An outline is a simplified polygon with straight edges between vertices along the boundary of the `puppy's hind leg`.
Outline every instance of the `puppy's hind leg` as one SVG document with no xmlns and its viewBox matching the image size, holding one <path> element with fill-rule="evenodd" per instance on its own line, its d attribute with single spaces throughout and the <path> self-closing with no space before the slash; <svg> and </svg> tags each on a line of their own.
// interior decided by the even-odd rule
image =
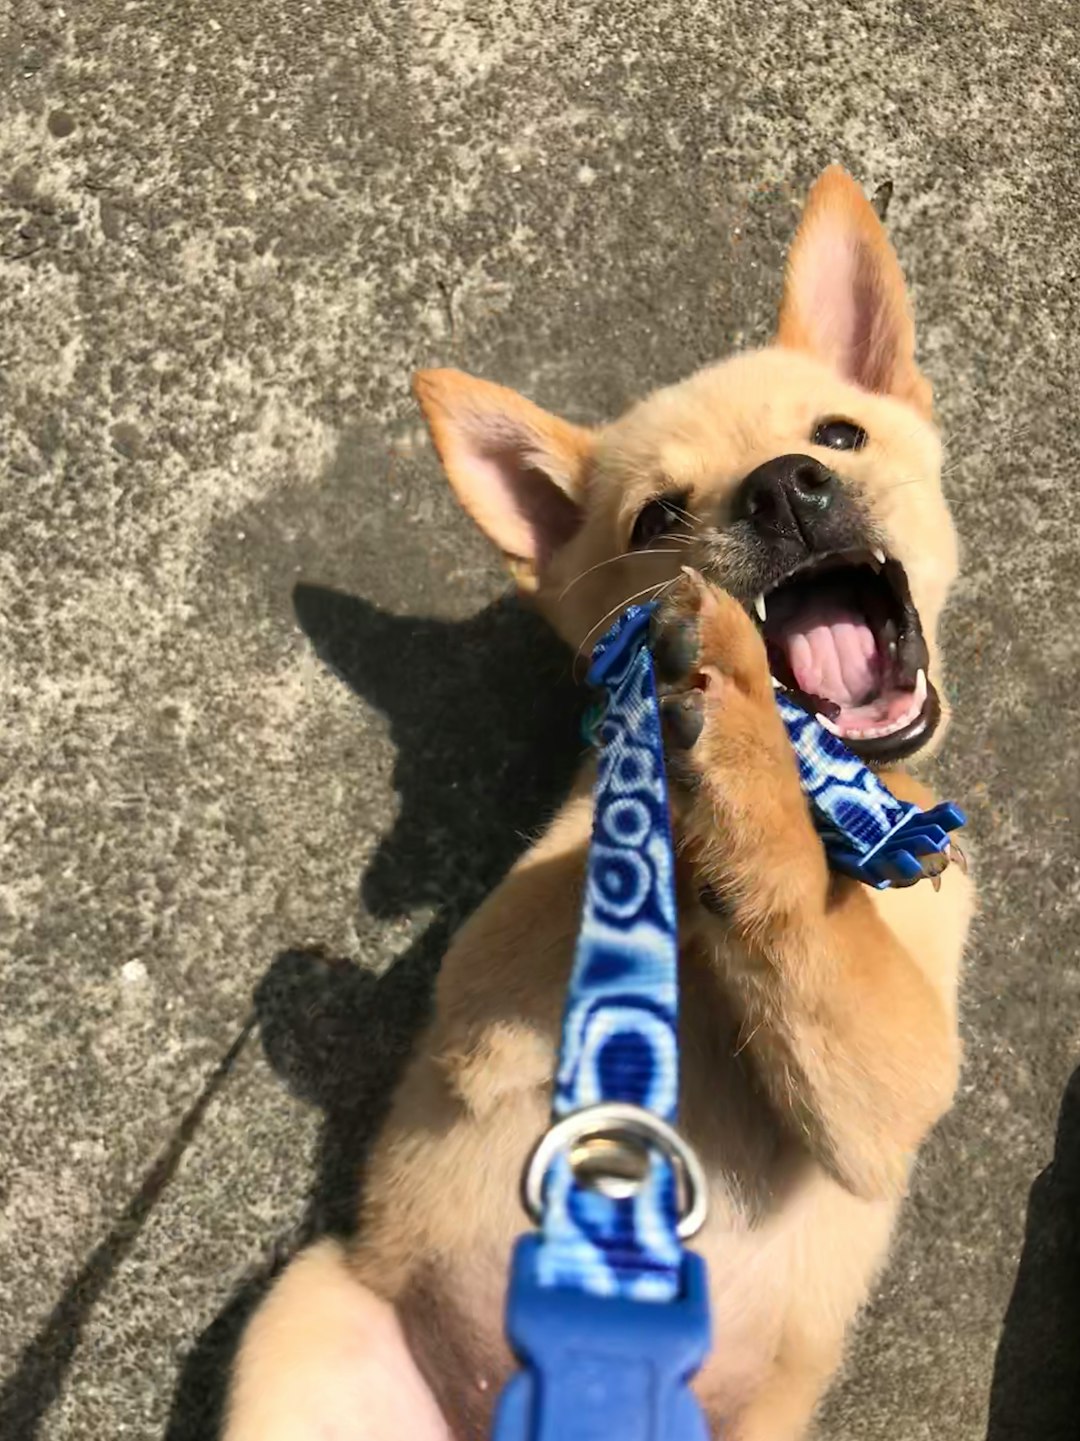
<svg viewBox="0 0 1080 1441">
<path fill-rule="evenodd" d="M 280 1277 L 248 1325 L 233 1372 L 223 1441 L 406 1441 L 452 1441 L 451 1433 L 409 1350 L 393 1307 L 356 1281 L 347 1266 L 343 1250 L 336 1242 L 324 1240 L 300 1253 Z"/>
</svg>

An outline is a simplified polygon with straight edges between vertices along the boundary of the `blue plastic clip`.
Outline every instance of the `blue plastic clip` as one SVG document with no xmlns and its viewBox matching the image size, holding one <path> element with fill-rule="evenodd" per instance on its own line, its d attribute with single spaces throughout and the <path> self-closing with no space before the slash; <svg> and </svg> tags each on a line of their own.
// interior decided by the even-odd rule
<svg viewBox="0 0 1080 1441">
<path fill-rule="evenodd" d="M 507 1336 L 524 1369 L 510 1380 L 500 1399 L 493 1432 L 494 1441 L 652 1441 L 708 1441 L 709 1432 L 699 1403 L 687 1385 L 710 1349 L 710 1328 L 705 1264 L 689 1251 L 683 1258 L 683 1286 L 679 1299 L 664 1303 L 597 1297 L 568 1288 L 540 1287 L 535 1280 L 535 1254 L 541 1239 L 531 1235 L 521 1238 L 515 1247 L 508 1299 Z"/>
<path fill-rule="evenodd" d="M 952 802 L 941 802 L 925 813 L 913 808 L 899 825 L 868 852 L 861 854 L 841 835 L 831 830 L 822 835 L 830 861 L 834 867 L 877 889 L 913 884 L 926 874 L 920 858 L 944 852 L 948 848 L 950 832 L 966 825 L 966 814 Z"/>
</svg>

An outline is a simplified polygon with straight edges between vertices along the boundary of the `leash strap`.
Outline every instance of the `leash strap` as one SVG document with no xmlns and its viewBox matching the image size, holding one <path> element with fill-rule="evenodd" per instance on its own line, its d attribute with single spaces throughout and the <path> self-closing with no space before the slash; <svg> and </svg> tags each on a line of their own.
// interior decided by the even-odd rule
<svg viewBox="0 0 1080 1441">
<path fill-rule="evenodd" d="M 949 833 L 967 823 L 964 812 L 952 802 L 943 802 L 924 812 L 913 804 L 900 802 L 854 754 L 846 745 L 779 689 L 775 696 L 796 757 L 802 785 L 831 866 L 877 889 L 910 884 L 927 874 L 921 860 L 947 850 Z"/>
<path fill-rule="evenodd" d="M 643 1108 L 670 1125 L 675 1119 L 678 1094 L 677 1001 L 677 945 L 673 850 L 657 696 L 647 637 L 651 611 L 634 606 L 597 647 L 587 680 L 607 693 L 607 707 L 599 728 L 600 753 L 582 919 L 564 1017 L 562 1046 L 553 1099 L 556 1120 L 601 1103 L 623 1103 Z M 667 1301 L 678 1291 L 681 1254 L 674 1175 L 670 1163 L 654 1150 L 650 1153 L 651 1180 L 632 1197 L 614 1198 L 577 1184 L 566 1152 L 554 1158 L 546 1184 L 537 1279 L 545 1286 L 570 1285 L 592 1294 Z"/>
<path fill-rule="evenodd" d="M 494 1441 L 708 1441 L 705 1419 L 687 1384 L 708 1352 L 710 1334 L 705 1270 L 700 1258 L 684 1252 L 681 1239 L 703 1220 L 704 1184 L 697 1163 L 673 1130 L 678 1095 L 677 950 L 674 862 L 657 695 L 648 638 L 652 606 L 630 608 L 597 646 L 587 681 L 606 692 L 606 709 L 598 724 L 600 751 L 581 926 L 564 1017 L 563 1040 L 553 1099 L 554 1124 L 535 1151 L 525 1181 L 526 1208 L 540 1223 L 540 1234 L 523 1237 L 516 1245 L 508 1299 L 507 1334 L 523 1366 L 499 1399 Z M 640 1166 L 621 1186 L 609 1173 L 607 1185 L 583 1183 L 582 1160 L 591 1146 Z"/>
<path fill-rule="evenodd" d="M 704 1220 L 705 1180 L 696 1161 L 673 1128 L 678 1102 L 677 988 L 678 968 L 674 864 L 658 700 L 648 637 L 654 604 L 630 607 L 596 647 L 587 681 L 605 694 L 591 728 L 599 749 L 593 830 L 587 865 L 582 922 L 571 975 L 553 1102 L 553 1123 L 533 1154 L 524 1182 L 526 1208 L 541 1229 L 516 1244 L 508 1302 L 507 1335 L 523 1366 L 500 1398 L 494 1441 L 591 1441 L 613 1435 L 624 1441 L 706 1441 L 708 1428 L 688 1383 L 708 1352 L 710 1332 L 705 1267 L 682 1243 Z M 836 737 L 780 690 L 775 697 L 796 755 L 801 782 L 831 865 L 875 887 L 912 883 L 926 873 L 921 861 L 947 848 L 949 832 L 965 822 L 961 810 L 947 802 L 925 813 L 896 799 Z"/>
</svg>

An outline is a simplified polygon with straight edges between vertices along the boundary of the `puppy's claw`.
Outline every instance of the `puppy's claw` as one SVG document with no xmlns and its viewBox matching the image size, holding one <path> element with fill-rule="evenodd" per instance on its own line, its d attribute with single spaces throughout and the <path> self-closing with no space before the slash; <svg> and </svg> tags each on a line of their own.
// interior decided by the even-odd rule
<svg viewBox="0 0 1080 1441">
<path fill-rule="evenodd" d="M 968 874 L 969 868 L 968 862 L 965 854 L 956 840 L 950 840 L 948 847 L 947 853 L 949 860 L 957 866 L 964 875 Z"/>
<path fill-rule="evenodd" d="M 708 584 L 702 574 L 691 566 L 684 565 L 679 568 L 699 598 L 707 594 L 709 589 Z"/>
<path fill-rule="evenodd" d="M 950 857 L 948 852 L 937 852 L 922 857 L 920 861 L 924 874 L 937 881 L 949 865 Z"/>
<path fill-rule="evenodd" d="M 697 743 L 704 726 L 704 696 L 702 691 L 696 688 L 689 691 L 664 697 L 661 701 L 661 721 L 666 740 L 677 749 L 689 750 Z"/>
</svg>

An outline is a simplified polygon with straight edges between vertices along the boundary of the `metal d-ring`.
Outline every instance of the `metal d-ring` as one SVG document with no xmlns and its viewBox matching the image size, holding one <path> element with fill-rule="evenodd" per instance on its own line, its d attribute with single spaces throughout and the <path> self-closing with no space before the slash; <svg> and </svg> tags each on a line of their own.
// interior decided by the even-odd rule
<svg viewBox="0 0 1080 1441">
<path fill-rule="evenodd" d="M 566 1152 L 576 1178 L 582 1184 L 614 1196 L 634 1195 L 646 1179 L 649 1151 L 659 1152 L 670 1162 L 675 1176 L 679 1211 L 677 1231 L 681 1240 L 691 1238 L 703 1225 L 707 1211 L 707 1187 L 701 1164 L 692 1149 L 672 1127 L 648 1110 L 629 1103 L 605 1102 L 579 1109 L 554 1122 L 538 1142 L 526 1165 L 522 1185 L 523 1206 L 534 1224 L 540 1224 L 543 1212 L 543 1182 L 555 1157 Z M 607 1143 L 608 1153 L 588 1155 L 591 1143 Z"/>
</svg>

